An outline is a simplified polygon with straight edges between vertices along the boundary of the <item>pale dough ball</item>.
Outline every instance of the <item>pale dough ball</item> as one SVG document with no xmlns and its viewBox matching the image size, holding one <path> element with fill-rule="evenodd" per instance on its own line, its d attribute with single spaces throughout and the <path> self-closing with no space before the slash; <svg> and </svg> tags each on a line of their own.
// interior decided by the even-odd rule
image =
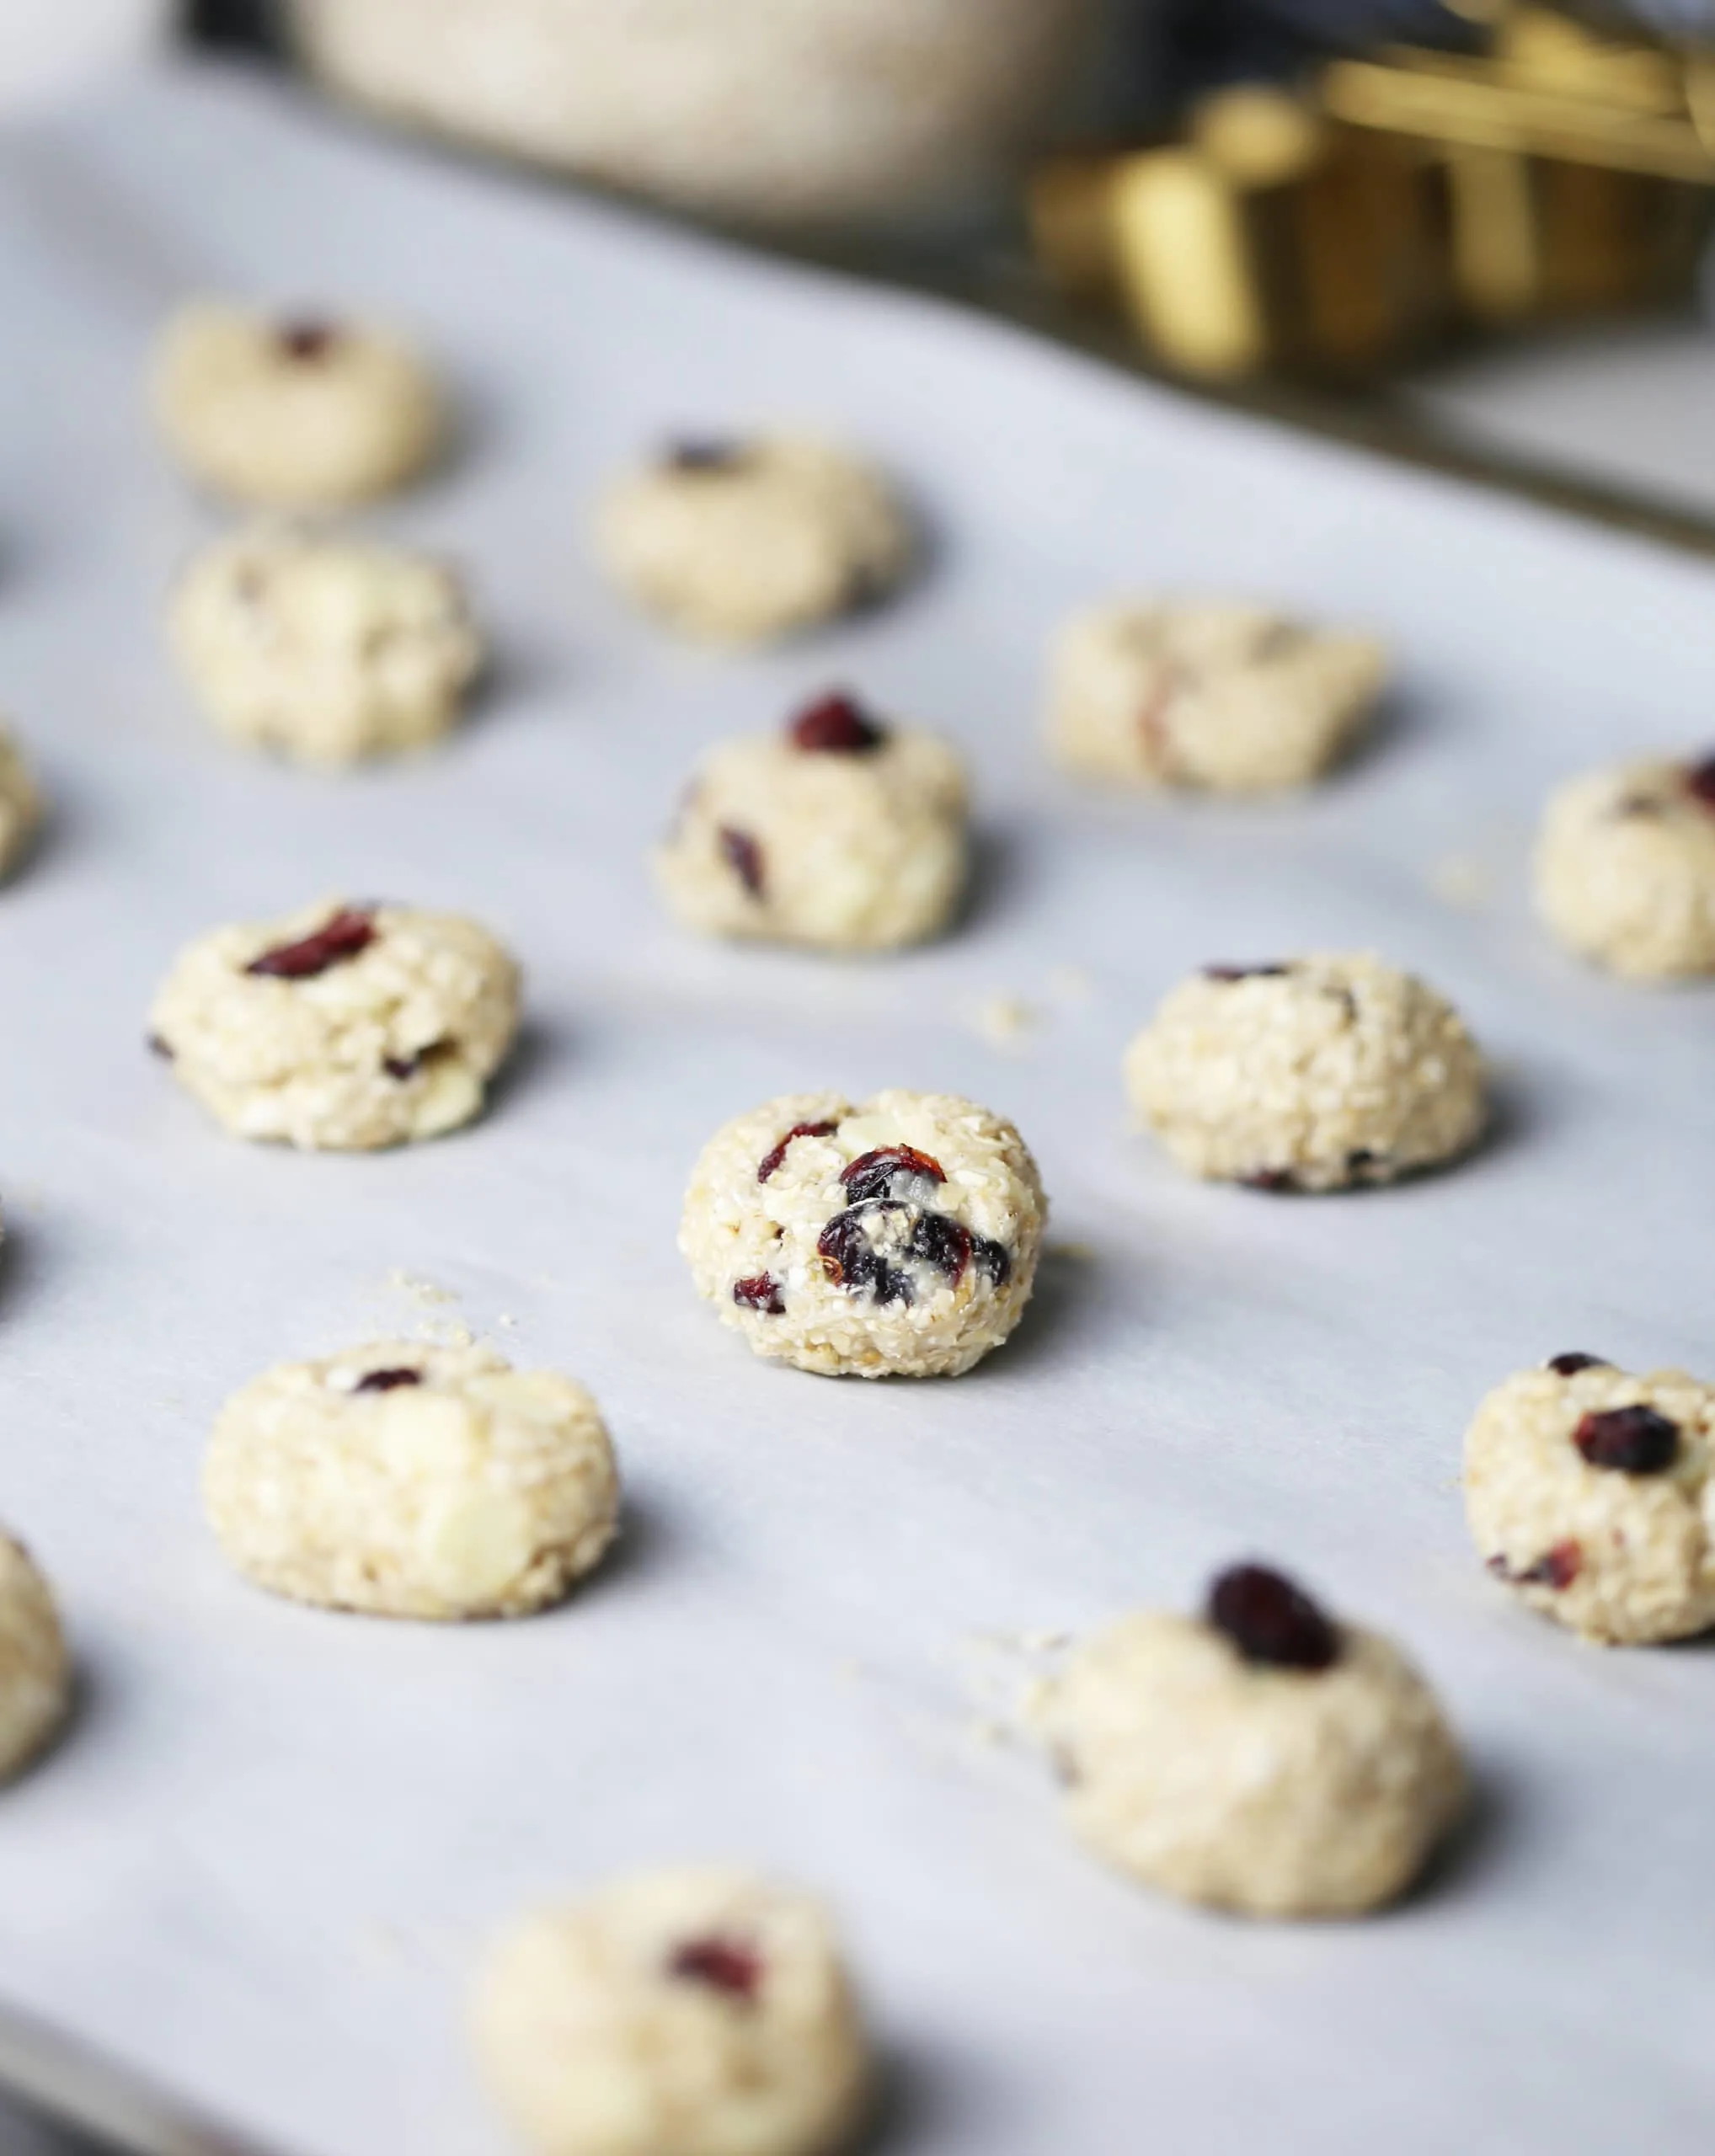
<svg viewBox="0 0 1715 2156">
<path fill-rule="evenodd" d="M 1370 716 L 1388 673 L 1385 648 L 1363 637 L 1318 631 L 1263 607 L 1232 602 L 1146 602 L 1104 606 L 1077 616 L 1064 632 L 1055 654 L 1050 686 L 1048 737 L 1057 760 L 1079 774 L 1129 784 L 1245 792 L 1297 787 L 1316 778 L 1336 761 Z"/>
<path fill-rule="evenodd" d="M 786 1097 L 733 1120 L 709 1142 L 692 1173 L 679 1237 L 698 1291 L 757 1353 L 823 1375 L 959 1375 L 1011 1336 L 1032 1292 L 1048 1208 L 1035 1163 L 1014 1127 L 959 1097 L 890 1091 L 857 1107 L 836 1092 Z"/>
<path fill-rule="evenodd" d="M 45 803 L 16 739 L 4 724 L 0 723 L 0 878 L 12 873 L 25 857 L 40 828 L 45 812 Z"/>
<path fill-rule="evenodd" d="M 1655 760 L 1631 762 L 1575 778 L 1552 794 L 1545 814 L 1535 857 L 1536 903 L 1543 921 L 1573 950 L 1625 976 L 1660 978 L 1715 973 L 1715 758 L 1691 765 Z"/>
<path fill-rule="evenodd" d="M 554 1372 L 518 1372 L 493 1351 L 393 1341 L 270 1369 L 229 1400 L 217 1419 L 205 1460 L 203 1486 L 207 1516 L 224 1553 L 237 1569 L 269 1590 L 308 1604 L 398 1617 L 452 1620 L 523 1616 L 561 1600 L 602 1556 L 617 1530 L 620 1489 L 612 1449 L 593 1399 L 581 1385 Z"/>
<path fill-rule="evenodd" d="M 474 2041 L 487 2080 L 524 2142 L 540 2156 L 825 2156 L 845 2143 L 863 2111 L 869 2077 L 866 2040 L 831 1926 L 821 1907 L 802 1893 L 738 1870 L 683 1868 L 626 1878 L 572 1905 L 526 1917 L 495 1942 L 480 1973 L 474 2004 Z"/>
<path fill-rule="evenodd" d="M 38 1755 L 64 1721 L 71 1702 L 73 1673 L 54 1598 L 45 1579 L 24 1545 L 0 1530 L 0 1780 L 13 1777 Z"/>
<path fill-rule="evenodd" d="M 1266 1189 L 1315 1192 L 1384 1182 L 1458 1156 L 1476 1144 L 1487 1120 L 1483 1058 L 1455 1009 L 1425 984 L 1367 955 L 1311 954 L 1279 965 L 1210 968 L 1172 990 L 1128 1052 L 1125 1078 L 1134 1109 L 1189 1172 Z"/>
<path fill-rule="evenodd" d="M 612 487 L 600 508 L 596 528 L 597 552 L 611 575 L 639 605 L 686 635 L 718 643 L 745 644 L 769 640 L 837 616 L 890 592 L 912 564 L 914 538 L 909 518 L 884 477 L 835 444 L 784 435 L 728 443 L 686 444 Z"/>
<path fill-rule="evenodd" d="M 1206 1619 L 1141 1612 L 1079 1646 L 1045 1694 L 1038 1715 L 1067 1783 L 1066 1808 L 1074 1830 L 1104 1860 L 1149 1884 L 1187 1899 L 1263 1918 L 1354 1916 L 1392 1901 L 1409 1886 L 1461 1809 L 1467 1785 L 1459 1748 L 1429 1688 L 1399 1651 L 1376 1634 L 1332 1623 L 1289 1582 L 1260 1567 L 1242 1566 L 1218 1581 Z"/>
<path fill-rule="evenodd" d="M 1671 1369 L 1635 1377 L 1600 1359 L 1572 1353 L 1509 1379 L 1484 1399 L 1466 1438 L 1464 1483 L 1470 1531 L 1490 1571 L 1531 1606 L 1588 1638 L 1607 1644 L 1639 1644 L 1688 1636 L 1715 1625 L 1715 1495 L 1710 1488 L 1711 1445 L 1715 1440 L 1715 1388 Z"/>
<path fill-rule="evenodd" d="M 184 672 L 216 724 L 236 739 L 307 762 L 334 766 L 414 749 L 443 737 L 455 723 L 481 660 L 481 644 L 457 578 L 432 559 L 372 542 L 267 528 L 223 541 L 198 556 L 179 584 L 171 610 L 169 633 Z"/>
<path fill-rule="evenodd" d="M 217 929 L 182 952 L 152 1006 L 152 1039 L 184 1085 L 236 1135 L 311 1149 L 367 1150 L 440 1135 L 473 1119 L 518 1029 L 521 977 L 516 960 L 482 927 L 461 917 L 388 905 L 360 907 L 330 899 L 279 920 Z"/>
<path fill-rule="evenodd" d="M 927 734 L 879 725 L 847 698 L 835 696 L 811 707 L 780 734 L 729 741 L 704 760 L 670 835 L 654 856 L 657 881 L 676 919 L 698 932 L 858 951 L 890 948 L 923 941 L 947 927 L 968 880 L 967 782 L 961 760 L 948 745 Z"/>
<path fill-rule="evenodd" d="M 448 425 L 439 389 L 419 355 L 385 329 L 366 323 L 277 318 L 243 306 L 207 300 L 186 307 L 167 326 L 156 355 L 152 388 L 156 418 L 169 445 L 195 478 L 221 493 L 264 507 L 308 510 L 344 508 L 394 492 L 417 476 L 440 455 Z"/>
</svg>

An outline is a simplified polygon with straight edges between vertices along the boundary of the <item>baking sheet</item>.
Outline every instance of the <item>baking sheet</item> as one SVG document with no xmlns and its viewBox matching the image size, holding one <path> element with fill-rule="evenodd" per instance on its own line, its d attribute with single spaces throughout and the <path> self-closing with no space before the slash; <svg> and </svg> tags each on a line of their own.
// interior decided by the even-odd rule
<svg viewBox="0 0 1715 2156">
<path fill-rule="evenodd" d="M 1715 1668 L 1706 1648 L 1601 1656 L 1507 1605 L 1472 1561 L 1455 1486 L 1460 1431 L 1490 1382 L 1560 1348 L 1709 1368 L 1709 995 L 1630 990 L 1576 970 L 1529 924 L 1520 860 L 1540 794 L 1564 770 L 1630 747 L 1702 739 L 1715 663 L 1715 580 L 1690 559 L 1207 410 L 926 303 L 846 288 L 596 207 L 368 142 L 238 77 L 174 75 L 0 149 L 0 693 L 40 753 L 60 812 L 39 864 L 0 900 L 0 1180 L 14 1232 L 0 1280 L 0 1502 L 61 1587 L 87 1678 L 72 1738 L 0 1811 L 0 1989 L 306 2156 L 491 2156 L 503 2143 L 462 2057 L 459 2000 L 476 1942 L 518 1904 L 665 1858 L 751 1859 L 821 1885 L 841 1907 L 895 2074 L 886 2148 L 935 2156 L 1114 2156 L 1119 2150 L 1702 2150 L 1715 2086 L 1705 1885 L 1715 1865 Z M 163 307 L 201 284 L 397 314 L 447 358 L 472 419 L 457 470 L 378 521 L 467 561 L 500 640 L 499 679 L 478 723 L 433 761 L 330 782 L 226 750 L 195 718 L 161 654 L 162 587 L 211 519 L 163 468 L 137 411 L 142 353 Z M 1023 1637 L 1196 1596 L 1212 1566 L 1264 1551 L 1418 1652 L 1467 1733 L 1483 1790 L 1473 1828 L 1425 1892 L 1370 1924 L 1271 1929 L 1195 1914 L 1105 1876 L 1062 1835 L 1047 1778 L 991 1724 L 1028 1670 Z M 337 1618 L 268 1600 L 227 1574 L 199 1522 L 195 1468 L 217 1403 L 265 1364 L 394 1328 L 451 1321 L 590 1381 L 610 1414 L 633 1492 L 626 1546 L 572 1607 L 526 1625 L 450 1631 Z M 672 1241 L 688 1163 L 719 1120 L 774 1093 L 825 1084 L 960 1088 L 1012 1113 L 1041 1156 L 1061 1243 L 1017 1343 L 956 1385 L 843 1387 L 759 1364 L 691 1298 Z M 531 1037 L 488 1122 L 456 1139 L 378 1159 L 290 1156 L 225 1140 L 142 1050 L 144 1007 L 172 952 L 206 926 L 342 889 L 467 909 L 510 939 L 531 971 Z M 1189 966 L 1321 946 L 1376 946 L 1457 997 L 1504 1073 L 1498 1138 L 1460 1172 L 1386 1194 L 1298 1203 L 1190 1185 L 1123 1126 L 1117 1060 L 1155 997 Z M 641 857 L 701 747 L 836 679 L 959 739 L 979 768 L 986 862 L 971 921 L 944 946 L 877 965 L 699 946 L 662 922 Z M 1260 590 L 1392 633 L 1402 686 L 1376 749 L 1315 798 L 1274 807 L 1104 803 L 1047 776 L 1034 738 L 1043 641 L 1064 611 L 1093 595 L 1148 585 Z M 851 432 L 908 474 L 940 539 L 932 575 L 901 607 L 783 654 L 741 664 L 684 655 L 627 616 L 585 563 L 580 524 L 599 478 L 663 433 L 784 417 Z M 1032 1006 L 1037 1029 L 1002 1048 L 973 1015 L 996 995 Z"/>
</svg>

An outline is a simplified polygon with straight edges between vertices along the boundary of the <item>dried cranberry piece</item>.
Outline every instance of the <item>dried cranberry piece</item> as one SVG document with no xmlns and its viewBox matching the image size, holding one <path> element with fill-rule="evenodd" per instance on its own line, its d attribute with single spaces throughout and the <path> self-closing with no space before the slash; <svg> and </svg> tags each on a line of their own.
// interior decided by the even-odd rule
<svg viewBox="0 0 1715 2156">
<path fill-rule="evenodd" d="M 1563 1591 L 1575 1582 L 1583 1565 L 1582 1546 L 1574 1540 L 1566 1540 L 1556 1545 L 1529 1566 L 1514 1570 L 1504 1556 L 1498 1555 L 1488 1560 L 1488 1571 L 1510 1584 L 1542 1584 L 1555 1591 Z"/>
<path fill-rule="evenodd" d="M 1715 811 L 1715 755 L 1711 755 L 1688 767 L 1685 777 L 1686 790 L 1702 806 Z"/>
<path fill-rule="evenodd" d="M 719 832 L 719 841 L 724 858 L 752 897 L 761 898 L 765 889 L 764 860 L 761 846 L 752 835 L 732 826 L 722 826 Z"/>
<path fill-rule="evenodd" d="M 1004 1286 L 1010 1278 L 1012 1261 L 1010 1253 L 1003 1245 L 993 1239 L 978 1235 L 973 1237 L 973 1262 L 996 1289 Z"/>
<path fill-rule="evenodd" d="M 687 1942 L 675 1951 L 667 1966 L 673 1977 L 704 1985 L 746 2004 L 756 2003 L 765 1973 L 761 1956 L 750 1944 L 725 1937 L 712 1936 Z"/>
<path fill-rule="evenodd" d="M 939 1185 L 946 1182 L 944 1169 L 931 1156 L 911 1146 L 891 1146 L 870 1151 L 848 1165 L 841 1175 L 840 1181 L 854 1203 L 890 1196 L 895 1177 L 908 1175 L 925 1177 Z"/>
<path fill-rule="evenodd" d="M 383 1059 L 382 1067 L 386 1074 L 399 1082 L 404 1082 L 415 1075 L 421 1066 L 423 1057 L 421 1054 L 408 1059 L 390 1057 Z"/>
<path fill-rule="evenodd" d="M 783 1315 L 785 1307 L 780 1284 L 767 1273 L 735 1282 L 732 1292 L 735 1304 L 774 1315 Z"/>
<path fill-rule="evenodd" d="M 1208 1620 L 1228 1638 L 1247 1662 L 1317 1672 L 1329 1668 L 1340 1652 L 1338 1630 L 1317 1604 L 1290 1580 L 1270 1569 L 1254 1564 L 1233 1567 L 1218 1577 L 1210 1591 L 1207 1608 Z"/>
<path fill-rule="evenodd" d="M 1243 1187 L 1274 1194 L 1296 1193 L 1299 1187 L 1295 1173 L 1289 1170 L 1258 1170 L 1238 1178 Z"/>
<path fill-rule="evenodd" d="M 422 1382 L 422 1373 L 417 1369 L 403 1367 L 374 1370 L 366 1374 L 354 1389 L 358 1392 L 383 1393 L 403 1387 L 419 1385 Z"/>
<path fill-rule="evenodd" d="M 267 950 L 245 968 L 249 975 L 297 981 L 315 977 L 334 966 L 356 958 L 375 941 L 377 932 L 370 915 L 345 908 L 336 913 L 322 928 L 297 941 Z"/>
<path fill-rule="evenodd" d="M 834 1134 L 838 1126 L 833 1121 L 814 1122 L 795 1124 L 764 1157 L 759 1166 L 757 1179 L 759 1183 L 767 1183 L 783 1165 L 792 1142 L 800 1137 L 821 1137 Z"/>
<path fill-rule="evenodd" d="M 1573 1433 L 1573 1442 L 1584 1460 L 1593 1466 L 1636 1475 L 1651 1475 L 1663 1472 L 1672 1465 L 1679 1451 L 1680 1431 L 1675 1422 L 1647 1406 L 1638 1405 L 1585 1414 Z"/>
<path fill-rule="evenodd" d="M 801 751 L 858 755 L 870 753 L 881 746 L 887 739 L 886 730 L 873 721 L 851 696 L 838 692 L 825 696 L 806 708 L 789 727 L 793 744 Z"/>
<path fill-rule="evenodd" d="M 1569 1352 L 1551 1358 L 1546 1366 L 1549 1372 L 1563 1377 L 1569 1377 L 1591 1368 L 1613 1367 L 1607 1358 L 1578 1352 Z"/>
<path fill-rule="evenodd" d="M 668 445 L 664 461 L 672 471 L 690 474 L 718 474 L 736 470 L 746 462 L 750 451 L 743 442 L 713 437 L 685 437 Z"/>
<path fill-rule="evenodd" d="M 307 364 L 318 362 L 329 356 L 340 340 L 340 333 L 334 324 L 320 320 L 307 318 L 281 323 L 275 334 L 279 349 L 289 359 Z"/>
<path fill-rule="evenodd" d="M 1290 968 L 1282 963 L 1252 965 L 1210 964 L 1202 969 L 1204 978 L 1218 984 L 1229 984 L 1255 978 L 1282 978 L 1289 974 Z"/>
<path fill-rule="evenodd" d="M 908 1246 L 909 1257 L 937 1267 L 956 1288 L 970 1263 L 974 1248 L 973 1235 L 952 1216 L 933 1212 L 925 1212 L 916 1219 Z"/>
<path fill-rule="evenodd" d="M 150 1032 L 147 1037 L 147 1045 L 150 1054 L 169 1061 L 174 1060 L 174 1050 L 162 1035 L 155 1032 Z"/>
<path fill-rule="evenodd" d="M 916 1298 L 909 1276 L 886 1258 L 869 1240 L 863 1227 L 865 1219 L 877 1212 L 902 1212 L 906 1208 L 886 1199 L 871 1199 L 852 1207 L 831 1219 L 819 1237 L 818 1249 L 830 1281 L 853 1294 L 868 1292 L 879 1305 L 911 1305 Z"/>
</svg>

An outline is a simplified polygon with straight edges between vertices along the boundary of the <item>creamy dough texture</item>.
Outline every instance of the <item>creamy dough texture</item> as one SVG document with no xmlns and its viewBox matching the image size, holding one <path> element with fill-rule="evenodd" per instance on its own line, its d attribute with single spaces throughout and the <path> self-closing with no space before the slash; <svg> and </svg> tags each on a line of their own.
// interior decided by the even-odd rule
<svg viewBox="0 0 1715 2156">
<path fill-rule="evenodd" d="M 1536 905 L 1547 926 L 1573 951 L 1621 974 L 1643 979 L 1715 973 L 1715 757 L 1689 765 L 1656 759 L 1629 762 L 1577 777 L 1557 791 L 1548 802 L 1535 855 Z"/>
<path fill-rule="evenodd" d="M 308 510 L 344 508 L 393 493 L 419 475 L 443 450 L 448 425 L 440 392 L 421 359 L 393 334 L 373 324 L 319 318 L 284 318 L 230 302 L 206 300 L 188 306 L 166 327 L 155 358 L 152 396 L 157 420 L 170 447 L 194 477 L 219 493 L 265 508 Z"/>
<path fill-rule="evenodd" d="M 45 1579 L 23 1545 L 0 1530 L 0 1780 L 13 1777 L 36 1757 L 62 1724 L 71 1703 L 72 1668 L 53 1597 Z"/>
<path fill-rule="evenodd" d="M 1317 631 L 1264 607 L 1238 602 L 1151 602 L 1107 605 L 1078 616 L 1064 632 L 1053 660 L 1048 734 L 1053 753 L 1066 767 L 1088 776 L 1135 785 L 1247 792 L 1296 787 L 1314 779 L 1336 761 L 1370 718 L 1387 676 L 1384 647 L 1363 637 Z"/>
<path fill-rule="evenodd" d="M 10 874 L 27 855 L 42 822 L 45 804 L 20 747 L 8 727 L 0 722 L 0 878 Z"/>
<path fill-rule="evenodd" d="M 1035 1163 L 1014 1127 L 959 1097 L 889 1091 L 858 1107 L 836 1092 L 784 1097 L 733 1120 L 714 1135 L 697 1165 L 686 1202 L 679 1241 L 700 1293 L 758 1353 L 822 1375 L 959 1375 L 1010 1336 L 1032 1292 L 1048 1207 Z"/>
<path fill-rule="evenodd" d="M 1689 1636 L 1715 1625 L 1715 1494 L 1710 1485 L 1711 1446 L 1715 1438 L 1715 1388 L 1674 1369 L 1638 1377 L 1598 1359 L 1574 1354 L 1511 1377 L 1484 1399 L 1466 1437 L 1464 1485 L 1470 1531 L 1490 1572 L 1532 1608 L 1601 1644 L 1640 1644 Z"/>
<path fill-rule="evenodd" d="M 481 645 L 458 579 L 442 563 L 394 547 L 286 529 L 265 527 L 216 543 L 192 563 L 174 595 L 169 623 L 172 643 L 186 675 L 215 723 L 235 739 L 308 763 L 334 766 L 414 749 L 438 739 L 453 728 L 481 662 Z"/>
<path fill-rule="evenodd" d="M 1467 1781 L 1459 1748 L 1431 1691 L 1405 1657 L 1383 1638 L 1349 1625 L 1332 1628 L 1333 1659 L 1323 1667 L 1298 1667 L 1253 1657 L 1214 1621 L 1140 1612 L 1079 1646 L 1044 1698 L 1039 1718 L 1067 1781 L 1066 1809 L 1074 1830 L 1103 1859 L 1146 1882 L 1189 1900 L 1270 1919 L 1357 1915 L 1392 1900 L 1411 1883 L 1462 1806 Z"/>
<path fill-rule="evenodd" d="M 1126 1079 L 1132 1107 L 1181 1166 L 1200 1177 L 1239 1181 L 1265 1189 L 1318 1192 L 1386 1182 L 1458 1156 L 1476 1144 L 1487 1120 L 1483 1058 L 1456 1011 L 1426 984 L 1370 956 L 1316 953 L 1275 965 L 1210 968 L 1173 990 L 1127 1054 Z"/>
<path fill-rule="evenodd" d="M 477 2052 L 488 2081 L 523 2141 L 540 2156 L 825 2156 L 845 2143 L 864 2110 L 869 2073 L 866 2039 L 828 1916 L 807 1895 L 742 1871 L 686 1868 L 627 1877 L 572 1905 L 527 1916 L 495 1942 L 479 1975 L 473 2015 Z"/>
<path fill-rule="evenodd" d="M 685 635 L 716 643 L 742 645 L 765 642 L 833 617 L 891 591 L 908 573 L 915 543 L 908 515 L 882 475 L 838 446 L 805 436 L 777 435 L 736 441 L 684 444 L 613 486 L 599 508 L 596 535 L 598 554 L 611 575 L 638 604 Z"/>
<path fill-rule="evenodd" d="M 441 1135 L 470 1120 L 481 1110 L 487 1083 L 505 1056 L 517 1030 L 521 979 L 516 961 L 485 930 L 462 917 L 387 905 L 362 908 L 331 899 L 279 920 L 217 929 L 181 953 L 152 1006 L 152 1039 L 182 1081 L 235 1135 L 310 1149 L 368 1150 Z"/>
<path fill-rule="evenodd" d="M 617 1531 L 620 1490 L 612 1447 L 595 1403 L 583 1386 L 554 1372 L 518 1372 L 492 1350 L 387 1341 L 270 1369 L 231 1398 L 218 1417 L 205 1460 L 203 1486 L 208 1519 L 233 1566 L 269 1590 L 306 1603 L 397 1617 L 451 1620 L 523 1616 L 560 1600 L 599 1561 Z"/>
<path fill-rule="evenodd" d="M 957 910 L 969 873 L 966 773 L 957 753 L 934 736 L 878 723 L 846 696 L 831 696 L 808 709 L 781 734 L 729 741 L 704 760 L 669 835 L 654 855 L 657 882 L 675 918 L 697 933 L 803 943 L 837 951 L 879 950 L 921 942 L 946 929 Z"/>
</svg>

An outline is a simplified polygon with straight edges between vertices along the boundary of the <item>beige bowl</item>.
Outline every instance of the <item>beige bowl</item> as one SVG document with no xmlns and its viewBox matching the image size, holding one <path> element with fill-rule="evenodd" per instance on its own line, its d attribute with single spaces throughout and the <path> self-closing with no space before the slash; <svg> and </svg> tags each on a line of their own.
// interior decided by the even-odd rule
<svg viewBox="0 0 1715 2156">
<path fill-rule="evenodd" d="M 790 223 L 882 218 L 954 205 L 991 181 L 1051 114 L 1076 75 L 1102 0 L 291 0 L 299 43 L 314 70 L 339 92 L 400 118 L 720 217 Z"/>
</svg>

